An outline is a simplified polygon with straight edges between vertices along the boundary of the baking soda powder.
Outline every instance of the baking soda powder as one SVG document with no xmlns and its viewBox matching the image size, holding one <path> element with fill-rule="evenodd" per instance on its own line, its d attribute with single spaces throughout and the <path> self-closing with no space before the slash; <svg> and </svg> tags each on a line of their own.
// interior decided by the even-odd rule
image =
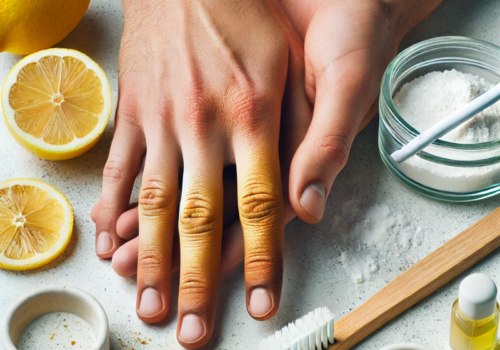
<svg viewBox="0 0 500 350">
<path fill-rule="evenodd" d="M 399 92 L 394 96 L 394 103 L 401 116 L 413 127 L 420 132 L 424 132 L 432 126 L 472 100 L 493 87 L 494 85 L 475 75 L 463 73 L 455 70 L 436 72 L 429 73 L 403 85 Z M 500 182 L 500 165 L 496 164 L 482 167 L 455 167 L 431 162 L 416 156 L 399 165 L 401 171 L 407 176 L 424 185 L 445 191 L 460 192 L 469 192 L 481 189 Z M 500 102 L 488 108 L 443 137 L 442 140 L 456 143 L 471 144 L 500 140 Z"/>
</svg>

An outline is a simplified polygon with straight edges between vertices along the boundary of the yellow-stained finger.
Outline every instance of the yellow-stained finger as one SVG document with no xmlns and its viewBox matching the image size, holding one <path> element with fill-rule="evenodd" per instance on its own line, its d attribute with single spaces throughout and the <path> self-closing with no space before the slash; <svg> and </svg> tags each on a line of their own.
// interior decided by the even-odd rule
<svg viewBox="0 0 500 350">
<path fill-rule="evenodd" d="M 213 331 L 216 309 L 217 294 L 220 269 L 223 220 L 223 186 L 222 179 L 223 163 L 222 156 L 218 159 L 217 152 L 206 152 L 198 150 L 194 153 L 184 152 L 185 161 L 182 192 L 178 224 L 180 244 L 181 259 L 179 297 L 178 327 L 177 334 L 179 342 L 186 348 L 197 348 L 205 344 L 210 338 Z"/>
<path fill-rule="evenodd" d="M 140 319 L 149 323 L 159 322 L 168 314 L 171 291 L 171 278 L 172 250 L 177 211 L 178 183 L 178 165 L 176 148 L 170 144 L 167 137 L 161 137 L 155 140 L 151 136 L 153 147 L 148 147 L 148 151 L 139 198 L 139 241 L 137 287 L 138 294 L 137 301 L 137 313 Z"/>
<path fill-rule="evenodd" d="M 258 320 L 264 320 L 274 316 L 279 306 L 282 286 L 283 272 L 284 215 L 277 138 L 269 140 L 263 137 L 261 142 L 255 142 L 246 147 L 240 146 L 235 148 L 238 179 L 238 194 L 240 222 L 243 230 L 245 257 L 245 278 L 247 297 L 247 309 L 251 316 Z"/>
</svg>

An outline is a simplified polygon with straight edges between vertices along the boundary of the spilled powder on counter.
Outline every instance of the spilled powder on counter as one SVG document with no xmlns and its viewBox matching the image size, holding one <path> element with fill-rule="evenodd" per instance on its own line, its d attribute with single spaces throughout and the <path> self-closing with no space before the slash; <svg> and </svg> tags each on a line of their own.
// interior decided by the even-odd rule
<svg viewBox="0 0 500 350">
<path fill-rule="evenodd" d="M 403 85 L 399 92 L 394 97 L 394 103 L 401 116 L 412 126 L 422 133 L 450 114 L 493 87 L 493 84 L 478 76 L 460 72 L 456 70 L 430 72 Z M 470 192 L 482 189 L 500 182 L 500 163 L 479 167 L 456 167 L 437 163 L 415 156 L 402 163 L 397 165 L 404 174 L 421 184 L 444 191 L 459 192 Z M 484 110 L 443 137 L 442 140 L 458 143 L 469 144 L 487 142 L 500 139 L 500 102 Z"/>
<path fill-rule="evenodd" d="M 425 237 L 423 231 L 410 219 L 402 213 L 394 212 L 386 205 L 376 204 L 364 209 L 357 202 L 346 202 L 342 211 L 337 218 L 351 222 L 350 226 L 341 235 L 342 244 L 343 248 L 339 260 L 354 283 L 358 285 L 371 280 L 381 271 L 391 266 L 390 259 L 405 260 L 407 265 L 411 266 L 422 258 L 420 249 L 414 249 L 423 244 Z"/>
<path fill-rule="evenodd" d="M 20 350 L 35 349 L 92 349 L 95 340 L 93 331 L 90 325 L 84 320 L 74 314 L 61 312 L 62 313 L 53 313 L 42 316 L 36 319 L 25 328 L 20 337 L 17 348 Z"/>
</svg>

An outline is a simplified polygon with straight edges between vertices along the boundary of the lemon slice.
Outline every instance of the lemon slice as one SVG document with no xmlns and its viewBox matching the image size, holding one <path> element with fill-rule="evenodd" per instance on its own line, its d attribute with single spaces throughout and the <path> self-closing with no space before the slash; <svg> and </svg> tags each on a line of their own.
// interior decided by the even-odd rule
<svg viewBox="0 0 500 350">
<path fill-rule="evenodd" d="M 61 254 L 67 246 L 71 238 L 73 225 L 73 213 L 72 208 L 66 197 L 55 188 L 42 181 L 30 179 L 12 179 L 0 183 L 0 268 L 12 270 L 26 270 L 35 268 L 46 264 L 53 260 Z"/>
<path fill-rule="evenodd" d="M 105 74 L 97 64 L 83 53 L 73 50 L 55 48 L 38 52 L 22 59 L 9 73 L 2 89 L 2 107 L 7 125 L 11 133 L 21 145 L 42 158 L 53 160 L 69 159 L 80 155 L 92 148 L 99 140 L 108 122 L 112 109 L 112 96 L 110 84 Z"/>
</svg>

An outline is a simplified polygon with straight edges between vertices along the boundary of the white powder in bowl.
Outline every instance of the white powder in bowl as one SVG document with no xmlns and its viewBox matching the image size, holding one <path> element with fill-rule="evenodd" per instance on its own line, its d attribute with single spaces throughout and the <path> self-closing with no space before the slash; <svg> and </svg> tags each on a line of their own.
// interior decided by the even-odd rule
<svg viewBox="0 0 500 350">
<path fill-rule="evenodd" d="M 479 76 L 463 73 L 456 70 L 431 72 L 403 85 L 399 92 L 394 97 L 394 103 L 401 116 L 412 126 L 420 132 L 424 132 L 436 123 L 494 86 Z M 422 184 L 439 190 L 455 192 L 469 192 L 479 190 L 500 182 L 500 164 L 490 166 L 462 168 L 444 165 L 431 162 L 416 156 L 399 165 L 400 170 L 409 177 Z M 500 140 L 500 103 L 496 103 L 446 135 L 441 139 L 450 142 L 469 144 Z"/>
<path fill-rule="evenodd" d="M 74 314 L 61 312 L 59 313 L 51 313 L 40 317 L 31 322 L 22 333 L 16 347 L 20 350 L 77 349 L 93 349 L 95 340 L 94 334 L 90 325 L 84 320 Z"/>
<path fill-rule="evenodd" d="M 458 109 L 493 87 L 494 85 L 475 75 L 463 73 L 455 70 L 441 72 L 437 71 L 429 73 L 403 85 L 401 89 L 395 96 L 393 100 L 398 111 L 405 120 L 419 132 L 423 132 Z M 444 136 L 442 140 L 458 143 L 481 143 L 500 139 L 500 103 L 497 103 L 478 114 L 470 120 Z"/>
</svg>

